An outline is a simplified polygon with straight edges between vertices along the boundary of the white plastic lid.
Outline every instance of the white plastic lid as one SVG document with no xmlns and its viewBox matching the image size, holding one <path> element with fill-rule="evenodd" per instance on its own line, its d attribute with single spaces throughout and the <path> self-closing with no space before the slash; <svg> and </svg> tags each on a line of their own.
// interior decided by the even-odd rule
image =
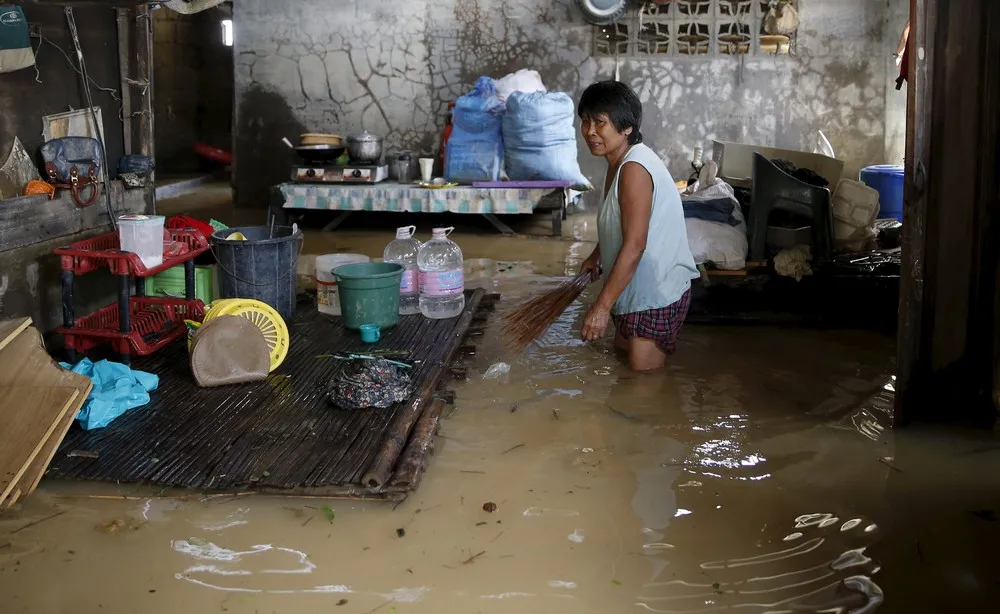
<svg viewBox="0 0 1000 614">
<path fill-rule="evenodd" d="M 154 224 L 163 223 L 164 219 L 164 216 L 154 215 L 146 215 L 130 214 L 128 215 L 123 215 L 118 218 L 119 222 L 142 224 Z"/>
<path fill-rule="evenodd" d="M 412 225 L 411 226 L 401 227 L 397 228 L 396 235 L 396 239 L 409 239 L 414 235 L 416 230 L 416 226 Z"/>
<path fill-rule="evenodd" d="M 448 227 L 446 228 L 434 228 L 432 231 L 432 239 L 445 239 L 453 230 L 454 232 L 454 227 Z"/>
</svg>

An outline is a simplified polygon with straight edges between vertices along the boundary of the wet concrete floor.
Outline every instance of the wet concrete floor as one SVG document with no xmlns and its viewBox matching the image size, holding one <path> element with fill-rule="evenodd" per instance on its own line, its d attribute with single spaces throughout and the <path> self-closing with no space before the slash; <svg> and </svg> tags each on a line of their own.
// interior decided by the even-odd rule
<svg viewBox="0 0 1000 614">
<path fill-rule="evenodd" d="M 455 386 L 457 397 L 420 490 L 402 505 L 248 496 L 200 500 L 161 497 L 133 488 L 44 482 L 40 491 L 16 511 L 0 517 L 0 590 L 4 612 L 278 613 L 731 612 L 995 612 L 1000 586 L 1000 440 L 990 432 L 923 426 L 887 431 L 886 393 L 891 390 L 892 340 L 871 333 L 688 326 L 666 372 L 636 377 L 621 368 L 609 341 L 583 345 L 576 333 L 591 291 L 520 357 L 507 355 L 499 343 L 500 318 L 492 320 L 467 381 Z M 508 307 L 574 270 L 592 247 L 592 220 L 583 215 L 570 218 L 566 240 L 456 234 L 469 262 L 469 282 L 498 289 Z M 381 230 L 308 234 L 305 252 L 355 251 L 377 257 L 391 234 Z M 487 368 L 499 361 L 510 363 L 510 373 L 498 380 L 483 380 Z"/>
</svg>

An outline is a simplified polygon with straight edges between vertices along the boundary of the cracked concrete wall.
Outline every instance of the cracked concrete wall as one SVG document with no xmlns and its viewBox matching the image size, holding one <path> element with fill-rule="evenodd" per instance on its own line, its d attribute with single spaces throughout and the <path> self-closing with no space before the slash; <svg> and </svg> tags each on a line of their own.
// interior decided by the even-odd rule
<svg viewBox="0 0 1000 614">
<path fill-rule="evenodd" d="M 615 60 L 592 58 L 592 27 L 584 23 L 572 0 L 350 0 L 333 5 L 323 0 L 296 0 L 294 10 L 266 0 L 241 0 L 233 6 L 236 35 L 236 199 L 241 206 L 265 206 L 268 186 L 286 179 L 291 156 L 280 147 L 280 138 L 306 131 L 347 133 L 364 128 L 385 136 L 386 152 L 403 147 L 426 154 L 436 153 L 448 103 L 464 93 L 479 75 L 501 76 L 519 68 L 536 68 L 551 91 L 564 91 L 576 98 L 589 83 L 614 76 Z M 908 0 L 809 0 L 801 2 L 801 25 L 796 56 L 786 57 L 623 61 L 619 76 L 639 92 L 644 104 L 643 135 L 678 178 L 685 178 L 694 146 L 700 144 L 709 151 L 713 138 L 812 151 L 821 128 L 852 175 L 864 165 L 889 161 L 886 150 L 901 140 L 900 122 L 887 122 L 888 104 L 898 117 L 906 98 L 886 94 L 895 78 L 886 57 L 894 49 L 903 23 L 895 23 Z M 603 177 L 603 162 L 592 158 L 579 140 L 581 168 L 596 186 Z"/>
</svg>

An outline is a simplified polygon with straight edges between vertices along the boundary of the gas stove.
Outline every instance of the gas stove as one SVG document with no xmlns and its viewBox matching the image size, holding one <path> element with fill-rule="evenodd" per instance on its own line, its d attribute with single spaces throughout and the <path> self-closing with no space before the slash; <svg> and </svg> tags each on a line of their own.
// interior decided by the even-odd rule
<svg viewBox="0 0 1000 614">
<path fill-rule="evenodd" d="M 291 175 L 292 181 L 304 183 L 376 183 L 388 180 L 388 165 L 349 165 L 344 166 L 328 165 L 307 165 L 293 166 Z"/>
</svg>

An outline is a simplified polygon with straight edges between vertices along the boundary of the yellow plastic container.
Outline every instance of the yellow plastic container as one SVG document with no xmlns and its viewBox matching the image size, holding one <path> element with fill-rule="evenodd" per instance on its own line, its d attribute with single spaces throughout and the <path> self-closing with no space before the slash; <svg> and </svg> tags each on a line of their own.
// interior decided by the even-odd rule
<svg viewBox="0 0 1000 614">
<path fill-rule="evenodd" d="M 251 299 L 223 299 L 213 302 L 206 313 L 204 321 L 208 321 L 213 318 L 225 315 L 231 315 L 246 318 L 260 329 L 264 336 L 270 350 L 270 372 L 276 370 L 283 362 L 287 356 L 289 344 L 289 335 L 286 323 L 280 315 L 275 310 L 265 303 Z"/>
</svg>

